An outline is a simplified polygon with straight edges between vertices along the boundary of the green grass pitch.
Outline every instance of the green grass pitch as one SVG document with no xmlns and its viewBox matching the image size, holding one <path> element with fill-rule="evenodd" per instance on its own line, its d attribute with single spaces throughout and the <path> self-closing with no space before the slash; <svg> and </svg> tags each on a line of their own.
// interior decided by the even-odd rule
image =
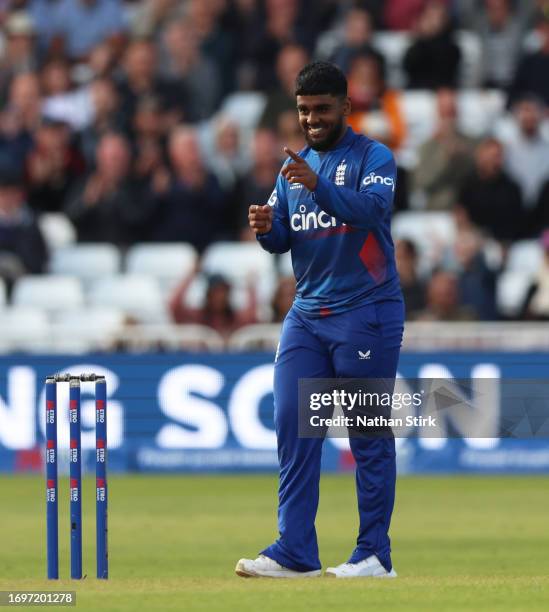
<svg viewBox="0 0 549 612">
<path fill-rule="evenodd" d="M 45 482 L 39 477 L 0 477 L 0 517 L 1 525 L 0 590 L 76 589 L 78 610 L 134 610 L 272 611 L 376 610 L 435 611 L 466 610 L 470 611 L 549 610 L 549 477 L 403 477 L 398 480 L 397 501 L 392 528 L 393 560 L 400 577 L 395 580 L 366 580 L 344 581 L 324 578 L 292 581 L 242 579 L 234 576 L 234 565 L 240 556 L 253 556 L 276 536 L 276 478 L 272 476 L 114 476 L 110 478 L 109 529 L 110 581 L 95 580 L 95 509 L 92 480 L 84 482 L 84 570 L 89 576 L 78 584 L 68 580 L 69 564 L 68 484 L 64 477 L 60 491 L 60 572 L 63 579 L 56 583 L 48 582 L 45 577 Z M 344 561 L 353 547 L 357 520 L 353 477 L 324 475 L 321 486 L 321 503 L 316 524 L 324 567 Z"/>
</svg>

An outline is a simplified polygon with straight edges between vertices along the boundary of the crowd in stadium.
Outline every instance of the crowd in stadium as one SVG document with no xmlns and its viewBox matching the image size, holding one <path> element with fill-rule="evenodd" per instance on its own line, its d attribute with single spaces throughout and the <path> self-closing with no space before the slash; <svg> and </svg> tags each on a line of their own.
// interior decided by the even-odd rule
<svg viewBox="0 0 549 612">
<path fill-rule="evenodd" d="M 298 150 L 305 145 L 297 120 L 293 87 L 297 71 L 312 58 L 330 59 L 346 72 L 353 109 L 350 126 L 392 147 L 400 167 L 394 212 L 411 225 L 436 216 L 452 226 L 449 240 L 421 228 L 408 233 L 404 221 L 395 233 L 398 265 L 410 320 L 452 320 L 543 319 L 549 317 L 549 232 L 549 153 L 549 0 L 139 0 L 5 0 L 0 3 L 0 273 L 9 292 L 24 275 L 47 273 L 55 243 L 40 220 L 63 215 L 74 227 L 77 243 L 111 243 L 123 252 L 136 243 L 186 242 L 200 254 L 219 241 L 254 241 L 247 224 L 248 206 L 267 202 L 283 159 L 282 146 Z M 230 289 L 225 278 L 209 277 L 206 308 L 191 308 L 184 300 L 193 277 L 185 277 L 167 300 L 174 322 L 204 322 L 221 329 L 258 321 L 253 285 L 245 309 L 226 320 Z M 270 320 L 280 321 L 292 300 L 293 286 L 283 276 L 273 297 Z M 528 276 L 511 265 L 516 244 L 515 260 L 527 253 Z M 468 113 L 462 102 L 472 91 L 476 95 Z M 496 102 L 482 115 L 479 108 L 488 99 Z M 513 306 L 505 308 L 508 293 Z"/>
</svg>

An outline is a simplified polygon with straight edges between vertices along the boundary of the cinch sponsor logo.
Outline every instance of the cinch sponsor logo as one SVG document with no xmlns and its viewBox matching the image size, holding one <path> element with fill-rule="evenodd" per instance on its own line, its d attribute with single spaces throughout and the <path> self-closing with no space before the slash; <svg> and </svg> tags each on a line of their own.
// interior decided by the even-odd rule
<svg viewBox="0 0 549 612">
<path fill-rule="evenodd" d="M 393 177 L 384 177 L 377 175 L 373 172 L 372 172 L 364 178 L 362 182 L 363 185 L 366 186 L 374 184 L 380 184 L 393 187 L 392 188 L 394 192 L 395 183 Z"/>
<path fill-rule="evenodd" d="M 301 205 L 299 208 L 300 213 L 295 213 L 291 216 L 290 223 L 292 230 L 296 231 L 305 231 L 313 229 L 334 227 L 337 225 L 337 221 L 335 217 L 331 217 L 323 211 L 312 211 L 307 213 L 306 205 Z"/>
</svg>

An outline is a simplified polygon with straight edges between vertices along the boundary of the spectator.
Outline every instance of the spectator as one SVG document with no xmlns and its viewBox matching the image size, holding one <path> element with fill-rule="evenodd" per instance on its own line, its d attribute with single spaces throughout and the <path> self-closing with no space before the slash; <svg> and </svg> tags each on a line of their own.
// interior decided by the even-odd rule
<svg viewBox="0 0 549 612">
<path fill-rule="evenodd" d="M 476 231 L 467 230 L 459 232 L 454 245 L 451 264 L 457 274 L 458 288 L 461 300 L 461 304 L 470 309 L 478 320 L 493 320 L 497 318 L 495 295 L 496 287 L 496 276 L 494 272 L 487 264 L 483 249 L 483 239 Z"/>
<path fill-rule="evenodd" d="M 442 0 L 429 0 L 419 18 L 417 24 L 415 40 L 408 49 L 403 60 L 403 65 L 408 78 L 408 87 L 412 89 L 437 89 L 443 87 L 453 87 L 457 86 L 461 56 L 461 52 L 454 38 L 449 19 L 448 11 Z"/>
<path fill-rule="evenodd" d="M 255 289 L 253 283 L 248 284 L 248 302 L 245 308 L 239 311 L 235 310 L 231 304 L 231 285 L 225 278 L 219 275 L 212 275 L 207 279 L 208 283 L 203 305 L 199 308 L 191 308 L 186 303 L 187 294 L 190 287 L 197 275 L 197 269 L 187 277 L 175 290 L 169 302 L 169 308 L 174 322 L 181 324 L 190 323 L 206 325 L 212 328 L 226 338 L 239 327 L 257 322 L 256 315 L 257 306 Z"/>
<path fill-rule="evenodd" d="M 475 154 L 475 167 L 473 171 L 465 181 L 460 191 L 458 199 L 458 214 L 463 214 L 466 220 L 475 227 L 485 231 L 491 236 L 500 241 L 508 242 L 520 237 L 523 229 L 523 212 L 519 187 L 503 169 L 503 149 L 500 142 L 492 138 L 487 138 L 478 145 Z"/>
<path fill-rule="evenodd" d="M 55 3 L 49 2 L 50 10 L 49 18 L 53 22 L 53 26 L 47 26 L 48 34 L 52 36 L 50 45 L 54 54 L 65 55 L 72 61 L 85 61 L 94 47 L 104 41 L 109 40 L 117 44 L 124 35 L 126 27 L 122 4 L 119 0 L 59 0 Z M 38 25 L 43 25 L 42 20 Z"/>
<path fill-rule="evenodd" d="M 549 230 L 545 230 L 541 237 L 541 242 L 544 252 L 543 260 L 535 281 L 529 289 L 525 302 L 521 318 L 532 320 L 541 320 L 545 321 L 549 320 Z"/>
<path fill-rule="evenodd" d="M 294 91 L 296 78 L 299 72 L 308 61 L 308 55 L 306 51 L 303 47 L 293 44 L 289 44 L 282 47 L 276 59 L 276 72 L 278 83 L 276 87 L 268 93 L 267 103 L 260 120 L 260 126 L 266 128 L 277 129 L 280 116 L 287 111 L 292 111 L 296 117 L 296 104 Z"/>
<path fill-rule="evenodd" d="M 214 240 L 221 235 L 225 219 L 228 197 L 221 189 L 215 176 L 207 171 L 200 152 L 196 131 L 189 126 L 181 126 L 171 133 L 169 141 L 169 157 L 173 171 L 172 175 L 160 175 L 156 178 L 154 186 L 158 201 L 155 219 L 151 226 L 150 239 L 154 241 L 182 241 L 191 243 L 197 250 L 202 251 Z"/>
<path fill-rule="evenodd" d="M 302 24 L 299 13 L 299 0 L 265 0 L 265 7 L 266 14 L 263 28 L 257 29 L 254 44 L 253 53 L 256 63 L 256 87 L 263 91 L 274 91 L 280 84 L 286 89 L 284 80 L 280 76 L 278 61 L 281 50 L 288 45 L 300 46 L 308 54 L 312 46 L 311 30 Z M 308 62 L 304 60 L 300 68 Z M 276 67 L 276 73 L 272 67 Z"/>
<path fill-rule="evenodd" d="M 3 170 L 0 174 L 0 275 L 8 284 L 8 288 L 19 277 L 26 274 L 37 274 L 42 272 L 47 262 L 47 251 L 45 242 L 33 213 L 25 201 L 22 177 L 17 172 Z"/>
<path fill-rule="evenodd" d="M 140 0 L 133 9 L 129 17 L 129 25 L 133 38 L 151 38 L 157 36 L 170 22 L 174 22 L 183 16 L 184 6 L 179 0 Z"/>
<path fill-rule="evenodd" d="M 70 129 L 65 123 L 46 119 L 34 133 L 34 146 L 27 159 L 28 204 L 37 212 L 44 212 L 49 211 L 58 212 L 63 209 L 64 203 L 73 184 L 83 173 L 85 169 L 84 160 L 80 153 L 71 143 Z"/>
<path fill-rule="evenodd" d="M 419 148 L 419 159 L 413 174 L 413 188 L 419 191 L 425 199 L 425 207 L 430 210 L 450 210 L 456 203 L 457 195 L 464 179 L 472 170 L 471 158 L 473 151 L 473 142 L 459 131 L 457 117 L 457 100 L 455 91 L 448 89 L 442 89 L 437 92 L 437 127 L 434 135 Z"/>
<path fill-rule="evenodd" d="M 425 309 L 418 313 L 416 320 L 421 321 L 461 321 L 474 319 L 474 312 L 470 309 L 460 303 L 459 286 L 457 276 L 449 271 L 437 270 L 433 273 L 428 283 L 427 290 L 427 304 Z"/>
<path fill-rule="evenodd" d="M 425 308 L 425 283 L 420 279 L 418 271 L 418 254 L 416 246 L 411 240 L 401 239 L 396 242 L 395 249 L 397 269 L 399 274 L 406 310 L 406 318 L 413 319 L 421 311 Z"/>
<path fill-rule="evenodd" d="M 163 34 L 161 51 L 163 56 L 159 71 L 166 79 L 183 83 L 188 94 L 187 114 L 188 120 L 193 122 L 209 118 L 217 108 L 221 97 L 221 86 L 219 69 L 213 60 L 201 52 L 198 35 L 187 21 L 179 20 L 168 24 Z"/>
<path fill-rule="evenodd" d="M 227 116 L 219 115 L 211 124 L 211 128 L 208 133 L 209 138 L 205 138 L 204 147 L 204 154 L 208 168 L 215 174 L 223 190 L 230 193 L 235 187 L 238 181 L 245 171 L 248 164 L 248 159 L 242 144 L 238 125 Z"/>
<path fill-rule="evenodd" d="M 120 246 L 129 245 L 143 238 L 143 233 L 151 214 L 151 205 L 142 185 L 137 184 L 130 172 L 131 157 L 129 144 L 123 136 L 115 133 L 106 133 L 100 139 L 96 154 L 96 170 L 78 184 L 68 198 L 66 212 L 76 228 L 79 242 L 110 242 Z"/>
<path fill-rule="evenodd" d="M 33 145 L 32 134 L 40 122 L 41 104 L 39 79 L 35 73 L 26 73 L 17 76 L 12 80 L 9 91 L 8 105 L 0 112 L 0 169 L 9 169 L 19 172 L 23 172 L 26 157 Z"/>
<path fill-rule="evenodd" d="M 159 99 L 163 111 L 166 115 L 166 119 L 171 126 L 175 126 L 185 115 L 186 101 L 186 91 L 182 82 L 168 81 L 157 76 L 157 53 L 155 47 L 151 41 L 143 40 L 138 40 L 131 43 L 127 49 L 123 59 L 124 71 L 123 79 L 119 83 L 119 91 L 122 116 L 126 118 L 128 132 L 130 131 L 132 122 L 138 103 L 139 98 L 145 96 Z"/>
<path fill-rule="evenodd" d="M 284 147 L 288 147 L 294 151 L 300 151 L 305 145 L 305 140 L 303 132 L 300 126 L 295 108 L 292 110 L 286 110 L 279 115 L 276 127 L 276 131 L 281 149 Z"/>
<path fill-rule="evenodd" d="M 167 160 L 165 154 L 165 147 L 166 133 L 163 118 L 158 100 L 151 97 L 141 97 L 134 117 L 133 126 L 134 172 L 137 179 L 145 183 L 154 182 L 155 177 L 166 172 Z"/>
<path fill-rule="evenodd" d="M 251 233 L 255 241 L 255 236 L 250 230 L 248 222 L 248 209 L 251 204 L 263 204 L 267 202 L 273 189 L 281 164 L 280 154 L 281 148 L 278 143 L 276 135 L 272 130 L 261 128 L 255 132 L 252 145 L 252 167 L 237 183 L 232 211 L 233 226 L 235 231 L 241 238 L 246 237 Z"/>
<path fill-rule="evenodd" d="M 516 10 L 514 10 L 510 0 L 484 0 L 484 6 L 479 18 L 476 29 L 479 35 L 482 47 L 482 66 L 481 73 L 482 83 L 484 87 L 507 89 L 514 75 L 524 33 L 524 22 L 520 20 Z"/>
<path fill-rule="evenodd" d="M 286 277 L 280 277 L 271 302 L 272 313 L 272 317 L 271 321 L 274 323 L 282 323 L 293 303 L 296 291 L 295 277 L 291 276 Z"/>
<path fill-rule="evenodd" d="M 539 235 L 539 227 L 534 213 L 544 182 L 549 179 L 549 141 L 544 138 L 541 133 L 541 124 L 543 116 L 543 103 L 532 95 L 518 99 L 514 107 L 514 129 L 508 137 L 504 139 L 506 163 L 506 168 L 510 175 L 518 184 L 521 189 L 523 204 L 527 218 L 526 234 L 531 235 Z"/>
<path fill-rule="evenodd" d="M 406 129 L 400 101 L 399 93 L 386 87 L 383 72 L 383 67 L 375 55 L 369 54 L 359 54 L 351 60 L 348 78 L 348 91 L 351 102 L 351 114 L 348 119 L 349 125 L 357 132 L 366 134 L 374 139 L 382 142 L 394 150 L 398 150 L 406 135 Z"/>
<path fill-rule="evenodd" d="M 97 145 L 102 136 L 107 133 L 121 131 L 125 123 L 121 115 L 120 106 L 120 101 L 118 93 L 114 83 L 110 78 L 102 77 L 94 81 L 90 87 L 90 93 L 94 118 L 92 123 L 82 130 L 80 137 L 80 147 L 88 166 L 91 167 L 95 164 Z"/>
<path fill-rule="evenodd" d="M 234 86 L 235 56 L 235 42 L 231 33 L 224 29 L 221 18 L 225 3 L 221 1 L 187 0 L 186 9 L 186 18 L 189 22 L 191 30 L 195 32 L 199 39 L 201 52 L 215 63 L 221 80 L 221 93 L 225 94 L 232 90 Z"/>
<path fill-rule="evenodd" d="M 15 75 L 36 70 L 38 66 L 35 44 L 35 27 L 32 18 L 28 12 L 22 10 L 10 13 L 4 24 L 5 36 L 5 47 L 3 51 L 0 67 L 0 82 L 3 90 L 11 78 Z"/>
<path fill-rule="evenodd" d="M 549 106 L 549 80 L 546 75 L 549 74 L 549 10 L 545 11 L 540 11 L 537 18 L 536 27 L 540 42 L 540 49 L 534 52 L 526 54 L 520 61 L 514 77 L 510 92 L 510 103 L 511 105 L 520 97 L 525 94 L 533 94 L 537 96 L 542 100 L 546 107 Z"/>
<path fill-rule="evenodd" d="M 65 60 L 55 59 L 46 63 L 42 68 L 40 73 L 40 77 L 42 93 L 45 97 L 60 95 L 67 93 L 72 89 L 72 82 L 69 64 Z"/>
<path fill-rule="evenodd" d="M 383 56 L 372 46 L 372 24 L 370 14 L 365 10 L 358 7 L 349 9 L 345 17 L 343 33 L 343 40 L 335 49 L 330 59 L 334 63 L 340 67 L 343 72 L 347 74 L 350 70 L 351 60 L 358 55 L 373 55 L 383 67 Z"/>
</svg>

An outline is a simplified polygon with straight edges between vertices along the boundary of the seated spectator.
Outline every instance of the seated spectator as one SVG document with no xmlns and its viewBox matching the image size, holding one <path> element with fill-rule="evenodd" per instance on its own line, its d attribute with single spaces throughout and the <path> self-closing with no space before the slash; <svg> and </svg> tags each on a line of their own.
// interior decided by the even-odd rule
<svg viewBox="0 0 549 612">
<path fill-rule="evenodd" d="M 142 97 L 139 101 L 133 120 L 133 141 L 134 161 L 133 168 L 136 178 L 145 183 L 150 183 L 158 175 L 166 172 L 167 161 L 165 151 L 166 132 L 160 106 L 159 101 L 152 97 Z"/>
<path fill-rule="evenodd" d="M 294 151 L 300 151 L 306 144 L 303 132 L 300 126 L 296 109 L 294 109 L 285 111 L 279 115 L 276 130 L 277 135 L 281 151 L 284 147 L 288 147 Z"/>
<path fill-rule="evenodd" d="M 279 74 L 278 58 L 282 49 L 287 45 L 298 46 L 309 53 L 312 48 L 312 33 L 310 29 L 311 19 L 300 19 L 300 0 L 265 0 L 265 13 L 263 27 L 258 28 L 255 34 L 255 39 L 252 48 L 256 66 L 256 89 L 263 91 L 275 91 L 281 84 L 284 88 L 284 83 Z M 301 67 L 308 62 L 304 61 Z"/>
<path fill-rule="evenodd" d="M 408 87 L 412 89 L 437 89 L 443 87 L 455 87 L 458 83 L 458 78 L 461 56 L 460 48 L 455 41 L 449 18 L 448 10 L 442 0 L 429 0 L 418 19 L 415 39 L 406 52 L 403 61 L 403 66 L 408 78 Z"/>
<path fill-rule="evenodd" d="M 520 237 L 523 230 L 524 222 L 520 190 L 518 186 L 505 171 L 503 167 L 503 148 L 500 142 L 491 137 L 482 141 L 478 146 L 475 153 L 475 167 L 472 173 L 465 179 L 458 196 L 458 214 L 463 214 L 468 222 L 497 240 L 505 242 L 512 241 Z"/>
<path fill-rule="evenodd" d="M 549 80 L 546 76 L 549 72 L 549 10 L 545 11 L 540 11 L 537 18 L 536 27 L 540 42 L 540 49 L 531 53 L 527 53 L 520 61 L 513 79 L 510 91 L 510 103 L 511 105 L 519 98 L 525 94 L 533 94 L 537 96 L 542 100 L 546 107 L 549 106 Z"/>
<path fill-rule="evenodd" d="M 34 134 L 34 146 L 28 156 L 26 165 L 28 189 L 28 203 L 36 212 L 44 212 L 49 211 L 58 212 L 63 209 L 64 203 L 73 184 L 85 172 L 85 162 L 79 151 L 71 144 L 71 136 L 69 127 L 62 122 L 45 119 Z"/>
<path fill-rule="evenodd" d="M 518 184 L 521 189 L 523 203 L 527 220 L 526 235 L 535 236 L 539 234 L 539 227 L 534 213 L 544 182 L 549 179 L 549 141 L 545 139 L 541 133 L 541 123 L 543 116 L 543 103 L 531 95 L 518 100 L 514 106 L 514 132 L 504 139 L 506 168 L 510 175 Z"/>
<path fill-rule="evenodd" d="M 33 145 L 32 134 L 40 123 L 42 102 L 38 76 L 34 73 L 24 73 L 15 77 L 10 85 L 7 105 L 2 110 L 0 114 L 0 168 L 8 168 L 23 173 L 26 158 Z"/>
<path fill-rule="evenodd" d="M 410 240 L 402 239 L 397 241 L 395 250 L 397 269 L 399 274 L 406 310 L 406 317 L 412 320 L 425 306 L 425 283 L 420 279 L 418 271 L 418 255 L 416 245 Z"/>
<path fill-rule="evenodd" d="M 47 262 L 47 250 L 45 242 L 33 213 L 25 202 L 23 178 L 16 171 L 0 171 L 0 277 L 6 281 L 9 289 L 16 279 L 26 274 L 37 274 L 43 271 Z"/>
<path fill-rule="evenodd" d="M 157 76 L 157 50 L 151 41 L 143 40 L 136 40 L 130 44 L 126 50 L 123 60 L 124 71 L 118 87 L 121 103 L 122 116 L 126 118 L 128 133 L 131 129 L 131 123 L 138 105 L 139 97 L 154 97 L 159 100 L 167 123 L 171 126 L 174 126 L 185 117 L 187 95 L 184 85 L 181 81 L 167 81 Z"/>
<path fill-rule="evenodd" d="M 394 150 L 398 149 L 405 138 L 406 130 L 404 118 L 401 107 L 399 93 L 386 87 L 383 71 L 383 65 L 374 54 L 360 54 L 351 59 L 348 77 L 349 96 L 351 100 L 351 114 L 348 119 L 348 123 L 356 132 L 365 134 L 372 138 L 382 142 Z"/>
<path fill-rule="evenodd" d="M 72 61 L 85 60 L 96 45 L 106 40 L 112 40 L 118 42 L 123 36 L 127 28 L 124 15 L 122 2 L 118 0 L 59 0 L 55 3 L 49 3 L 50 9 L 49 17 L 53 24 L 46 26 L 51 37 L 50 48 L 54 54 L 64 54 Z M 40 30 L 43 22 L 39 21 L 37 25 Z"/>
<path fill-rule="evenodd" d="M 455 274 L 448 271 L 440 270 L 436 270 L 432 275 L 428 283 L 426 297 L 426 305 L 425 309 L 419 312 L 415 318 L 418 321 L 465 321 L 474 319 L 474 312 L 469 308 L 462 305 L 460 300 L 458 279 Z"/>
<path fill-rule="evenodd" d="M 372 24 L 370 15 L 367 10 L 359 7 L 355 7 L 350 9 L 345 16 L 343 32 L 343 39 L 331 55 L 330 61 L 338 65 L 343 72 L 347 74 L 349 72 L 352 59 L 358 55 L 373 55 L 383 67 L 384 60 L 382 55 L 376 50 L 372 44 Z"/>
<path fill-rule="evenodd" d="M 206 119 L 212 116 L 219 104 L 221 96 L 221 81 L 219 71 L 215 62 L 201 51 L 199 37 L 188 21 L 180 20 L 168 24 L 163 34 L 161 47 L 162 59 L 160 66 L 160 74 L 169 81 L 181 82 L 188 93 L 186 113 L 188 121 L 193 122 Z"/>
<path fill-rule="evenodd" d="M 93 122 L 81 131 L 80 136 L 80 148 L 89 167 L 93 166 L 95 162 L 97 145 L 102 136 L 107 133 L 121 131 L 127 120 L 123 119 L 120 107 L 120 99 L 114 82 L 109 77 L 101 77 L 92 82 L 90 86 L 90 92 L 94 117 Z"/>
<path fill-rule="evenodd" d="M 49 60 L 41 69 L 40 77 L 42 93 L 44 97 L 55 96 L 64 94 L 68 92 L 72 89 L 72 81 L 70 67 L 66 61 L 59 59 Z"/>
<path fill-rule="evenodd" d="M 525 24 L 520 19 L 510 0 L 484 0 L 482 10 L 478 16 L 476 30 L 480 38 L 482 49 L 481 57 L 482 61 L 481 74 L 482 83 L 483 87 L 506 89 L 512 80 L 518 59 L 524 34 Z"/>
<path fill-rule="evenodd" d="M 225 224 L 228 206 L 228 197 L 221 189 L 215 176 L 207 171 L 201 154 L 195 129 L 187 126 L 180 126 L 170 134 L 168 152 L 173 174 L 156 178 L 154 187 L 157 199 L 156 216 L 151 224 L 149 238 L 154 241 L 182 241 L 191 243 L 198 251 L 202 251 L 228 228 Z"/>
<path fill-rule="evenodd" d="M 483 240 L 477 231 L 466 230 L 458 233 L 452 253 L 448 255 L 447 265 L 453 269 L 457 276 L 461 304 L 469 308 L 478 320 L 493 320 L 497 318 L 495 294 L 496 288 L 496 274 L 487 264 L 483 249 Z"/>
<path fill-rule="evenodd" d="M 76 228 L 79 242 L 110 242 L 120 246 L 126 246 L 142 239 L 151 215 L 151 202 L 143 186 L 136 182 L 130 171 L 131 165 L 131 156 L 129 143 L 121 134 L 109 133 L 102 136 L 97 147 L 95 172 L 77 184 L 67 199 L 66 212 Z"/>
<path fill-rule="evenodd" d="M 307 52 L 303 47 L 293 44 L 289 44 L 282 47 L 276 58 L 276 74 L 278 83 L 273 89 L 269 91 L 266 105 L 259 123 L 260 127 L 272 129 L 277 129 L 280 116 L 287 111 L 293 111 L 296 115 L 295 85 L 295 81 L 299 72 L 309 60 Z"/>
<path fill-rule="evenodd" d="M 230 193 L 244 173 L 248 164 L 248 158 L 241 142 L 241 137 L 238 125 L 229 116 L 218 115 L 215 120 L 211 122 L 211 127 L 204 141 L 204 156 L 208 167 L 216 176 L 223 190 Z"/>
<path fill-rule="evenodd" d="M 239 311 L 235 310 L 231 304 L 231 285 L 222 275 L 213 275 L 208 278 L 208 285 L 203 305 L 199 308 L 191 308 L 186 303 L 187 293 L 198 273 L 198 269 L 190 274 L 175 290 L 169 302 L 169 308 L 174 322 L 180 324 L 192 323 L 209 326 L 226 338 L 239 327 L 257 322 L 256 315 L 257 304 L 254 283 L 250 283 L 248 287 L 248 302 L 245 308 Z"/>
<path fill-rule="evenodd" d="M 471 159 L 474 148 L 472 140 L 460 133 L 457 123 L 457 100 L 455 91 L 448 89 L 442 89 L 437 92 L 437 124 L 435 134 L 419 148 L 419 159 L 416 167 L 413 172 L 413 188 L 421 193 L 425 199 L 425 207 L 430 210 L 450 210 L 455 204 L 459 190 L 464 179 L 471 171 L 473 166 Z"/>
<path fill-rule="evenodd" d="M 26 10 L 16 10 L 8 15 L 4 23 L 5 40 L 0 67 L 0 83 L 4 89 L 11 78 L 18 74 L 36 70 L 38 67 L 38 61 L 35 36 L 36 32 L 35 25 L 31 15 Z"/>
<path fill-rule="evenodd" d="M 545 230 L 541 237 L 541 241 L 544 251 L 544 256 L 542 264 L 535 281 L 529 289 L 525 302 L 521 318 L 531 320 L 541 320 L 545 321 L 549 320 L 549 230 Z"/>
<path fill-rule="evenodd" d="M 187 0 L 185 4 L 185 17 L 189 23 L 191 30 L 195 32 L 199 39 L 202 53 L 215 63 L 221 82 L 221 95 L 225 95 L 234 88 L 234 66 L 236 52 L 235 48 L 240 41 L 234 39 L 233 34 L 225 28 L 222 17 L 223 12 L 226 6 L 224 1 Z"/>
<path fill-rule="evenodd" d="M 242 237 L 251 233 L 255 241 L 255 236 L 249 227 L 248 220 L 248 209 L 251 204 L 266 204 L 274 188 L 275 182 L 282 163 L 280 153 L 282 149 L 279 145 L 275 133 L 267 129 L 259 129 L 255 132 L 252 144 L 252 168 L 238 181 L 234 194 L 234 202 L 231 216 L 235 233 Z"/>
</svg>

